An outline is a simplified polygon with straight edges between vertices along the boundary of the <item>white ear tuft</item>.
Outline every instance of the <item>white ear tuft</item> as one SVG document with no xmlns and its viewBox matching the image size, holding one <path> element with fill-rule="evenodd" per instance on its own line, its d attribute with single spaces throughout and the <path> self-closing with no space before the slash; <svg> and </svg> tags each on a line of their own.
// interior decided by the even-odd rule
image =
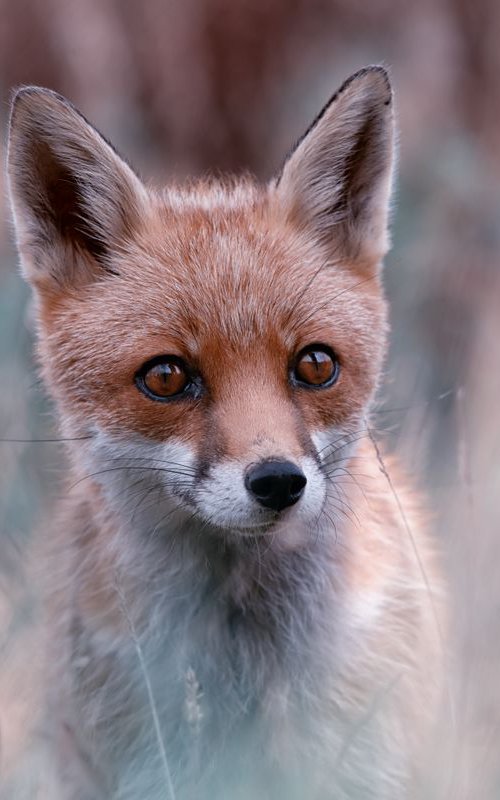
<svg viewBox="0 0 500 800">
<path fill-rule="evenodd" d="M 378 65 L 363 69 L 349 78 L 328 103 L 300 141 L 288 159 L 276 183 L 275 192 L 290 219 L 309 230 L 323 242 L 345 257 L 362 262 L 378 263 L 388 249 L 388 217 L 394 159 L 394 119 L 391 87 L 387 71 Z"/>
<path fill-rule="evenodd" d="M 89 276 L 109 267 L 111 253 L 135 228 L 148 201 L 146 189 L 132 170 L 105 140 L 68 101 L 52 91 L 36 87 L 27 87 L 18 91 L 13 99 L 8 152 L 8 170 L 11 200 L 18 243 L 24 272 L 27 278 L 36 285 L 67 284 L 88 280 Z"/>
</svg>

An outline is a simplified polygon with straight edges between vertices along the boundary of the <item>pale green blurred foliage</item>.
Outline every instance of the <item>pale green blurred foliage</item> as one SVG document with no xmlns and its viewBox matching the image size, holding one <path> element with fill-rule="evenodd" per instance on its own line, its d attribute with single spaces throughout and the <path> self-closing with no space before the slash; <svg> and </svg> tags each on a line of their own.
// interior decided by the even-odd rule
<svg viewBox="0 0 500 800">
<path fill-rule="evenodd" d="M 45 84 L 68 95 L 153 183 L 208 170 L 251 170 L 261 177 L 272 176 L 283 156 L 344 77 L 367 62 L 383 62 L 391 67 L 397 98 L 400 133 L 400 173 L 395 199 L 393 249 L 387 261 L 386 284 L 392 308 L 392 343 L 385 384 L 373 419 L 377 428 L 399 454 L 412 478 L 425 489 L 449 587 L 452 642 L 448 679 L 455 713 L 445 708 L 435 741 L 430 745 L 428 797 L 492 800 L 500 795 L 500 692 L 498 679 L 500 648 L 500 354 L 500 105 L 497 86 L 500 64 L 500 6 L 493 0 L 402 0 L 170 0 L 109 0 L 0 0 L 0 88 L 4 134 L 10 88 L 21 83 Z M 18 646 L 37 603 L 23 587 L 23 554 L 34 526 L 57 495 L 61 463 L 58 443 L 0 442 L 0 592 L 0 657 L 14 670 L 23 659 Z M 57 436 L 34 366 L 29 294 L 18 275 L 2 174 L 0 178 L 0 439 L 44 439 Z M 9 712 L 4 700 L 0 723 Z M 4 159 L 5 134 L 0 149 Z"/>
</svg>

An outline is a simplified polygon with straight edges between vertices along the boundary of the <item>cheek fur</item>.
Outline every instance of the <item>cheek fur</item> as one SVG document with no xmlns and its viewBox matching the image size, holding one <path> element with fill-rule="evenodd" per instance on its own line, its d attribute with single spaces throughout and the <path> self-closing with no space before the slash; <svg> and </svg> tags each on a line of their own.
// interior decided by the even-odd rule
<svg viewBox="0 0 500 800">
<path fill-rule="evenodd" d="M 358 442 L 364 437 L 365 426 L 362 422 L 357 425 L 353 424 L 349 425 L 333 425 L 314 431 L 311 435 L 311 439 L 315 447 L 317 456 L 325 473 L 329 475 L 334 471 L 336 467 L 340 468 L 347 463 L 354 453 Z"/>
<path fill-rule="evenodd" d="M 99 485 L 111 503 L 120 511 L 139 513 L 145 516 L 163 512 L 166 505 L 184 505 L 192 492 L 195 484 L 196 464 L 196 456 L 194 449 L 181 440 L 173 438 L 161 443 L 156 443 L 138 435 L 127 438 L 119 438 L 97 428 L 87 447 L 84 462 L 84 468 Z"/>
<path fill-rule="evenodd" d="M 270 513 L 253 501 L 246 489 L 244 483 L 245 466 L 239 462 L 227 461 L 210 466 L 206 475 L 200 482 L 195 493 L 195 502 L 200 514 L 208 523 L 225 528 L 258 526 L 270 520 Z"/>
</svg>

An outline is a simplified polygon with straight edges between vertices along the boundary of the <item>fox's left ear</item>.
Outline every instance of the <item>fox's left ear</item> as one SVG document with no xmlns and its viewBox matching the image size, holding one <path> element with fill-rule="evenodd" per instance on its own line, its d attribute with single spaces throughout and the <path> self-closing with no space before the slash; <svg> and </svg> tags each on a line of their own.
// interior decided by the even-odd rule
<svg viewBox="0 0 500 800">
<path fill-rule="evenodd" d="M 275 191 L 290 220 L 309 231 L 342 257 L 369 266 L 377 265 L 389 247 L 388 230 L 389 205 L 394 163 L 394 119 L 391 87 L 387 71 L 378 65 L 363 69 L 349 78 L 326 106 L 290 155 L 275 185 Z"/>
</svg>

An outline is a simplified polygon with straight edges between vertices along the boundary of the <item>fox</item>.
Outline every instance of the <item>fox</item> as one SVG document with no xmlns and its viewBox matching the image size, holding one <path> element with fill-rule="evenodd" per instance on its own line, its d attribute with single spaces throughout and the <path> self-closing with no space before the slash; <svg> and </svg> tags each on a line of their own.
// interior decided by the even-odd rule
<svg viewBox="0 0 500 800">
<path fill-rule="evenodd" d="M 374 64 L 346 79 L 286 158 L 279 173 L 263 185 L 251 176 L 195 178 L 160 190 L 147 184 L 70 102 L 50 89 L 22 86 L 13 98 L 8 149 L 9 193 L 22 272 L 34 292 L 39 370 L 55 410 L 68 461 L 64 498 L 42 530 L 46 641 L 43 657 L 43 700 L 36 727 L 51 755 L 55 783 L 45 796 L 67 800 L 396 800 L 414 797 L 441 693 L 442 649 L 438 605 L 440 571 L 420 502 L 394 458 L 382 452 L 369 417 L 381 380 L 389 330 L 381 267 L 388 248 L 396 142 L 393 92 L 387 68 Z"/>
</svg>

